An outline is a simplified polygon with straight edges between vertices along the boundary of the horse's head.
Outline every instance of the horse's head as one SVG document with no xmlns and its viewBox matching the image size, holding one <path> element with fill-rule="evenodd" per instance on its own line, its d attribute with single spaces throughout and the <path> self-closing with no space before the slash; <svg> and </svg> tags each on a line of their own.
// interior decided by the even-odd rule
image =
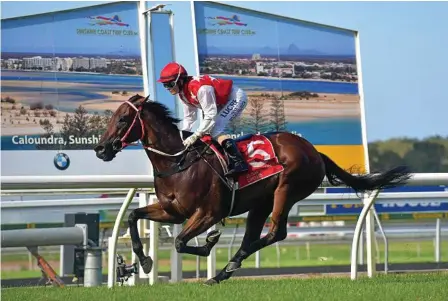
<svg viewBox="0 0 448 301">
<path fill-rule="evenodd" d="M 120 151 L 125 147 L 140 139 L 142 140 L 145 136 L 145 126 L 142 118 L 143 106 L 148 99 L 137 94 L 133 96 L 118 107 L 112 116 L 107 126 L 106 132 L 103 134 L 99 143 L 94 149 L 98 158 L 104 161 L 111 161 L 116 155 Z"/>
<path fill-rule="evenodd" d="M 98 158 L 107 161 L 111 161 L 116 155 L 120 151 L 125 147 L 140 139 L 144 147 L 148 148 L 149 145 L 168 150 L 177 149 L 182 146 L 177 126 L 177 124 L 180 120 L 172 116 L 168 108 L 160 103 L 152 101 L 148 101 L 148 97 L 143 97 L 137 94 L 118 107 L 110 119 L 106 132 L 103 134 L 99 143 L 94 149 Z"/>
</svg>

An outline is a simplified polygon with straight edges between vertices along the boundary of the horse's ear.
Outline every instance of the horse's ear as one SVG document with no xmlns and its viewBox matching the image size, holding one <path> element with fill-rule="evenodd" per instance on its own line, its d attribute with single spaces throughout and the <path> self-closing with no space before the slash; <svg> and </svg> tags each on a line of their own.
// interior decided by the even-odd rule
<svg viewBox="0 0 448 301">
<path fill-rule="evenodd" d="M 149 102 L 152 100 L 149 100 L 149 95 L 146 97 L 142 97 L 137 100 L 139 101 L 136 101 L 134 105 L 138 106 L 137 107 L 142 105 L 147 102 Z"/>
</svg>

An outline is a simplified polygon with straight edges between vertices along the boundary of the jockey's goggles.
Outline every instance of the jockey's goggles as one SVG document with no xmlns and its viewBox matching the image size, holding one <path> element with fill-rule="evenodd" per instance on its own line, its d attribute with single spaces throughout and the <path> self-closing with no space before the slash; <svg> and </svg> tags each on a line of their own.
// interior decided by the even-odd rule
<svg viewBox="0 0 448 301">
<path fill-rule="evenodd" d="M 163 83 L 163 87 L 167 89 L 171 89 L 175 87 L 177 83 L 177 79 L 176 81 L 172 81 L 167 83 Z"/>
</svg>

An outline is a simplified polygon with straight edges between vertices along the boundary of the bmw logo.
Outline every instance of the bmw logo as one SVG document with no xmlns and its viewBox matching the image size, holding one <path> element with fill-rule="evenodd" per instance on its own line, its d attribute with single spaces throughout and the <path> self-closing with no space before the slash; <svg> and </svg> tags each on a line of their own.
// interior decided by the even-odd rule
<svg viewBox="0 0 448 301">
<path fill-rule="evenodd" d="M 53 162 L 54 162 L 55 167 L 60 170 L 65 170 L 69 167 L 70 163 L 70 160 L 68 156 L 64 153 L 58 153 L 54 158 Z"/>
</svg>

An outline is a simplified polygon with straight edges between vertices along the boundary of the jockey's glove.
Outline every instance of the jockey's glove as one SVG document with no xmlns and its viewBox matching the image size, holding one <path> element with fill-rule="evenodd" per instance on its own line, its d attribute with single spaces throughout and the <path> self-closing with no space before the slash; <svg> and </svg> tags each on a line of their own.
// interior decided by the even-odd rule
<svg viewBox="0 0 448 301">
<path fill-rule="evenodd" d="M 189 137 L 183 141 L 183 145 L 187 148 L 194 144 L 196 141 L 200 136 L 198 133 L 195 133 L 193 134 Z"/>
</svg>

